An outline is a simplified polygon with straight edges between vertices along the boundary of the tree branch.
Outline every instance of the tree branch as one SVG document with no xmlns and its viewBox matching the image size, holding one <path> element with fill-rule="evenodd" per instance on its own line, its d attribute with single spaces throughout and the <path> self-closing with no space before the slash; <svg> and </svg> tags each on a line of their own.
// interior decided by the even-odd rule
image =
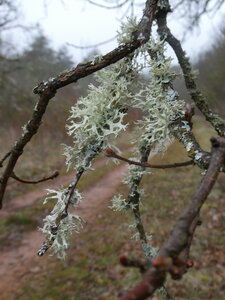
<svg viewBox="0 0 225 300">
<path fill-rule="evenodd" d="M 0 168 L 3 167 L 3 162 L 11 155 L 11 151 L 9 151 L 9 153 L 8 151 L 0 161 Z"/>
<path fill-rule="evenodd" d="M 191 130 L 189 123 L 184 119 L 179 119 L 171 124 L 171 127 L 174 137 L 178 139 L 183 145 L 187 153 L 187 154 L 192 160 L 194 164 L 198 165 L 201 169 L 205 170 L 208 168 L 210 161 L 211 155 L 210 153 L 203 150 L 200 145 L 196 139 L 194 134 Z"/>
<path fill-rule="evenodd" d="M 117 38 L 117 35 L 113 37 L 104 41 L 91 45 L 83 46 L 76 45 L 71 43 L 67 43 L 67 45 L 76 49 L 81 49 L 81 50 L 93 48 L 97 48 L 98 47 L 109 43 L 113 41 Z"/>
<path fill-rule="evenodd" d="M 42 178 L 38 180 L 25 180 L 20 178 L 13 172 L 11 176 L 11 178 L 12 178 L 22 183 L 29 184 L 37 184 L 48 180 L 53 179 L 57 177 L 58 177 L 59 173 L 58 171 L 55 171 L 51 176 Z"/>
<path fill-rule="evenodd" d="M 52 245 L 53 244 L 56 237 L 57 236 L 58 226 L 61 221 L 62 220 L 67 217 L 68 213 L 68 208 L 71 203 L 71 199 L 78 183 L 80 179 L 84 172 L 84 169 L 82 168 L 76 173 L 74 181 L 70 184 L 65 193 L 67 195 L 65 208 L 61 215 L 57 218 L 56 222 L 56 226 L 53 227 L 55 228 L 51 228 L 51 232 L 53 236 L 53 237 L 50 242 L 43 242 L 43 246 L 37 252 L 38 256 L 43 256 Z"/>
<path fill-rule="evenodd" d="M 175 163 L 171 164 L 159 165 L 150 164 L 146 162 L 141 162 L 135 161 L 128 159 L 125 158 L 117 154 L 110 148 L 105 148 L 106 156 L 115 158 L 120 160 L 123 161 L 127 162 L 128 164 L 135 165 L 143 167 L 160 169 L 164 169 L 181 167 L 186 166 L 193 165 L 194 163 L 194 161 L 192 160 L 183 162 Z"/>
<path fill-rule="evenodd" d="M 120 262 L 122 266 L 129 267 L 134 267 L 139 269 L 140 273 L 145 273 L 147 271 L 147 267 L 148 263 L 146 260 L 134 259 L 130 259 L 125 256 L 122 256 L 118 259 L 120 259 Z"/>
<path fill-rule="evenodd" d="M 145 167 L 137 165 L 136 170 L 138 174 L 132 178 L 132 183 L 130 184 L 130 188 L 127 199 L 127 206 L 132 210 L 135 220 L 135 225 L 138 232 L 142 248 L 144 254 L 147 259 L 147 263 L 145 269 L 141 268 L 140 269 L 141 272 L 147 269 L 151 261 L 154 257 L 156 251 L 154 247 L 149 244 L 147 238 L 144 226 L 142 220 L 140 212 L 140 195 L 139 186 L 144 174 Z M 147 162 L 151 150 L 151 146 L 146 146 L 143 142 L 139 150 L 141 155 L 140 162 L 143 164 Z M 168 300 L 174 300 L 164 286 L 162 288 L 162 292 Z M 125 260 L 120 260 L 122 264 L 125 263 Z M 109 153 L 112 153 L 113 149 L 110 149 Z M 137 265 L 139 263 L 136 261 Z"/>
<path fill-rule="evenodd" d="M 167 0 L 167 6 L 163 8 L 158 10 L 157 17 L 158 31 L 162 38 L 165 39 L 175 52 L 183 73 L 186 87 L 192 99 L 195 103 L 198 108 L 202 113 L 205 116 L 206 120 L 210 122 L 213 127 L 217 131 L 220 136 L 225 136 L 225 121 L 217 115 L 210 109 L 204 96 L 197 87 L 195 80 L 195 76 L 193 73 L 189 59 L 186 54 L 181 45 L 180 41 L 174 37 L 167 25 L 167 14 L 170 10 L 169 2 Z"/>
<path fill-rule="evenodd" d="M 8 180 L 11 175 L 19 157 L 23 152 L 24 148 L 38 130 L 50 99 L 54 97 L 58 89 L 68 85 L 77 81 L 77 80 L 93 73 L 120 60 L 148 41 L 150 36 L 152 23 L 154 19 L 158 0 L 147 0 L 145 6 L 142 17 L 137 28 L 133 33 L 130 42 L 118 47 L 102 57 L 100 61 L 96 63 L 90 62 L 84 64 L 80 64 L 75 68 L 54 78 L 49 79 L 47 82 L 43 82 L 34 88 L 34 93 L 39 95 L 39 99 L 36 105 L 30 120 L 25 127 L 25 131 L 12 149 L 11 152 L 8 163 L 0 181 L 0 208 L 2 208 L 2 203 Z"/>
<path fill-rule="evenodd" d="M 141 300 L 153 295 L 154 291 L 161 286 L 165 280 L 166 273 L 170 272 L 173 278 L 179 278 L 182 274 L 181 265 L 186 264 L 190 266 L 190 262 L 183 262 L 179 258 L 179 256 L 184 249 L 188 246 L 189 239 L 194 233 L 196 226 L 193 226 L 193 222 L 198 218 L 200 210 L 217 179 L 221 166 L 225 160 L 225 138 L 211 138 L 212 146 L 212 152 L 210 164 L 208 170 L 201 183 L 194 197 L 176 224 L 168 239 L 160 250 L 158 255 L 152 264 L 152 266 L 146 273 L 142 281 L 135 287 L 124 295 L 120 300 Z"/>
</svg>

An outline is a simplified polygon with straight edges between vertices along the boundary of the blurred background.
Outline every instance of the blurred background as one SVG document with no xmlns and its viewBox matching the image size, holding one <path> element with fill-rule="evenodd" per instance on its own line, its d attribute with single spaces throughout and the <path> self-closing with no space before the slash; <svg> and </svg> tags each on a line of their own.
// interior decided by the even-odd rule
<svg viewBox="0 0 225 300">
<path fill-rule="evenodd" d="M 140 17 L 144 6 L 144 0 L 33 0 L 0 0 L 0 137 L 0 152 L 2 156 L 6 153 L 22 133 L 22 127 L 29 119 L 37 99 L 32 90 L 37 84 L 90 59 L 97 54 L 104 54 L 116 47 L 116 35 L 121 23 L 126 21 L 127 17 Z M 95 213 L 95 219 L 87 223 L 83 238 L 78 237 L 64 266 L 54 258 L 45 258 L 43 265 L 40 260 L 32 266 L 32 253 L 38 249 L 32 249 L 32 234 L 42 223 L 41 219 L 52 206 L 43 207 L 40 200 L 43 195 L 39 195 L 21 210 L 7 211 L 0 221 L 0 239 L 2 252 L 12 256 L 11 269 L 16 268 L 16 262 L 22 258 L 25 267 L 10 277 L 5 276 L 8 267 L 2 268 L 1 275 L 10 281 L 0 288 L 5 291 L 2 300 L 16 299 L 57 299 L 116 299 L 118 291 L 133 285 L 139 277 L 135 271 L 130 272 L 118 266 L 117 255 L 140 250 L 137 241 L 127 242 L 128 228 L 124 225 L 132 223 L 132 216 L 114 216 L 115 213 L 108 210 L 109 201 Z M 198 75 L 197 79 L 199 87 L 206 96 L 212 108 L 225 118 L 225 29 L 224 25 L 225 9 L 225 0 L 206 0 L 171 0 L 173 12 L 169 18 L 169 25 L 173 33 L 180 39 Z M 71 140 L 66 133 L 65 125 L 71 105 L 75 103 L 80 96 L 86 95 L 89 83 L 95 83 L 94 76 L 90 76 L 60 90 L 50 103 L 39 131 L 28 145 L 16 168 L 16 174 L 27 179 L 39 178 L 43 175 L 49 175 L 55 170 L 59 170 L 63 176 L 66 172 L 61 143 L 71 144 Z M 222 176 L 210 198 L 215 201 L 205 208 L 206 228 L 200 230 L 194 254 L 200 259 L 202 252 L 207 253 L 202 262 L 197 261 L 197 269 L 184 281 L 179 284 L 169 283 L 170 287 L 179 299 L 225 299 L 224 272 L 221 268 L 225 262 L 222 246 L 225 242 L 220 232 L 225 232 L 224 215 L 221 208 L 225 203 L 223 194 L 225 187 Z M 180 211 L 193 194 L 193 188 L 201 177 L 200 171 L 180 168 L 179 171 L 156 171 L 150 188 L 147 178 L 143 183 L 147 191 L 153 195 L 154 200 L 143 208 L 144 220 L 147 224 L 153 220 L 151 231 L 158 246 L 165 238 L 169 229 L 166 224 L 178 216 Z M 10 181 L 5 201 L 12 204 L 15 197 L 22 203 L 24 195 L 38 188 Z M 215 133 L 196 111 L 196 134 L 205 150 L 209 150 L 209 138 Z M 101 180 L 116 166 L 110 165 L 94 172 L 95 178 L 89 173 L 81 184 L 81 188 L 104 184 Z M 173 162 L 175 157 L 181 160 L 186 158 L 181 146 L 174 143 L 162 160 Z M 174 84 L 182 99 L 189 100 L 182 78 L 178 78 Z M 122 149 L 129 156 L 129 140 L 121 136 L 119 143 Z M 126 193 L 124 186 L 118 181 L 113 192 Z M 20 288 L 17 284 L 10 294 L 11 281 L 19 279 Z M 137 116 L 133 111 L 129 116 L 131 124 Z M 176 71 L 181 72 L 174 57 L 173 66 Z M 142 78 L 147 81 L 149 77 L 144 73 Z M 112 195 L 110 191 L 106 197 L 108 201 Z M 189 286 L 193 287 L 194 293 L 189 292 Z M 152 207 L 156 209 L 157 213 L 152 214 Z M 168 55 L 174 56 L 168 47 Z M 162 158 L 155 157 L 155 161 L 159 162 Z M 208 236 L 209 228 L 214 234 Z M 21 249 L 19 257 L 15 251 Z M 29 245 L 23 252 L 23 245 Z M 49 185 L 41 185 L 42 190 Z M 90 294 L 86 295 L 88 287 Z M 165 203 L 164 198 L 170 199 Z M 107 225 L 108 231 L 103 230 Z M 161 299 L 159 295 L 154 299 Z M 167 175 L 171 178 L 169 183 Z"/>
</svg>

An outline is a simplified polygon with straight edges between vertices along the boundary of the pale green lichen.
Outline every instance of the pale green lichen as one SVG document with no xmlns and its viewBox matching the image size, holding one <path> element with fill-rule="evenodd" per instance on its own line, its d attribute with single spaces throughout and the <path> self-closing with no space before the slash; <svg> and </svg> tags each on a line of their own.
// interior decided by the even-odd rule
<svg viewBox="0 0 225 300">
<path fill-rule="evenodd" d="M 45 217 L 43 221 L 44 223 L 43 227 L 39 229 L 44 233 L 46 239 L 45 243 L 50 246 L 53 253 L 57 255 L 58 258 L 64 259 L 66 255 L 66 251 L 69 246 L 69 239 L 73 232 L 77 232 L 78 233 L 83 226 L 83 219 L 80 217 L 71 213 L 66 213 L 65 216 L 65 211 L 67 203 L 67 199 L 68 195 L 67 190 L 64 189 L 60 190 L 49 190 L 46 199 L 44 200 L 44 204 L 53 199 L 56 203 L 49 215 Z M 82 198 L 79 192 L 75 191 L 73 197 L 70 201 L 74 206 L 78 205 Z"/>
<path fill-rule="evenodd" d="M 72 166 L 78 171 L 90 169 L 92 161 L 101 150 L 110 144 L 113 137 L 117 137 L 121 131 L 126 130 L 127 126 L 124 119 L 133 97 L 132 91 L 137 74 L 137 72 L 133 66 L 132 58 L 128 57 L 108 68 L 100 71 L 95 74 L 97 85 L 90 84 L 87 96 L 81 97 L 71 109 L 71 114 L 68 121 L 67 127 L 68 133 L 73 139 L 73 146 L 64 146 L 64 152 L 68 168 Z M 46 199 L 54 199 L 57 201 L 55 206 L 49 216 L 44 219 L 44 227 L 41 229 L 46 236 L 47 242 L 55 253 L 60 257 L 64 257 L 69 243 L 68 239 L 73 231 L 77 231 L 81 228 L 82 222 L 80 218 L 74 215 L 67 214 L 67 206 L 71 204 L 77 204 L 80 200 L 76 189 L 72 198 L 68 199 L 69 189 L 61 191 L 50 191 L 54 196 L 48 195 Z M 120 44 L 127 34 L 122 30 L 120 35 L 121 39 Z M 98 56 L 93 59 L 93 64 L 100 61 L 102 58 Z M 132 29 L 128 25 L 128 32 Z M 77 200 L 73 201 L 74 196 Z M 66 216 L 62 215 L 66 213 Z"/>
<path fill-rule="evenodd" d="M 172 87 L 172 82 L 176 76 L 171 70 L 171 59 L 164 56 L 164 41 L 158 40 L 152 40 L 132 55 L 107 68 L 96 73 L 95 77 L 97 85 L 89 85 L 87 97 L 81 97 L 72 108 L 67 126 L 68 134 L 73 138 L 73 145 L 65 146 L 66 165 L 75 169 L 84 171 L 90 168 L 92 161 L 98 153 L 107 146 L 112 143 L 112 139 L 118 137 L 121 131 L 127 130 L 127 124 L 124 119 L 129 108 L 133 107 L 142 110 L 144 117 L 137 124 L 135 140 L 140 140 L 139 149 L 143 144 L 147 147 L 153 147 L 157 144 L 160 152 L 164 147 L 165 141 L 174 137 L 171 128 L 171 124 L 183 115 L 183 102 L 179 100 L 177 94 Z M 44 220 L 44 224 L 41 230 L 46 236 L 47 243 L 58 257 L 64 258 L 69 244 L 69 238 L 74 231 L 79 232 L 82 227 L 83 222 L 81 218 L 66 211 L 69 204 L 78 205 L 81 200 L 81 194 L 75 189 L 72 198 L 68 198 L 70 188 L 57 191 L 49 190 L 45 202 L 52 198 L 56 203 L 52 211 Z M 143 192 L 139 187 L 140 180 L 147 172 L 145 168 L 130 166 L 130 176 L 124 181 L 130 188 L 128 199 L 136 199 L 138 194 L 138 201 L 128 201 L 121 195 L 115 196 L 112 200 L 112 209 L 118 211 L 132 209 L 134 213 L 139 207 Z M 137 21 L 130 19 L 126 25 L 122 25 L 118 38 L 119 45 L 129 42 L 132 34 L 137 27 Z M 151 81 L 147 86 L 142 85 L 140 89 L 134 94 L 134 89 L 138 82 L 138 74 L 146 65 L 150 70 Z M 143 249 L 147 257 L 154 257 L 157 250 L 142 240 Z M 93 59 L 92 64 L 98 63 L 102 58 L 98 56 Z M 142 221 L 136 219 L 135 230 Z M 190 130 L 184 122 L 183 131 Z M 139 63 L 138 55 L 142 56 L 143 62 Z M 144 39 L 140 34 L 139 39 Z M 148 57 L 150 52 L 152 59 Z"/>
<path fill-rule="evenodd" d="M 112 205 L 108 207 L 110 208 L 114 211 L 123 211 L 127 209 L 127 203 L 126 198 L 125 200 L 121 194 L 117 194 L 119 195 L 116 195 L 111 199 Z"/>
<path fill-rule="evenodd" d="M 138 23 L 136 18 L 127 18 L 126 22 L 124 22 L 122 23 L 119 31 L 117 32 L 118 34 L 117 40 L 119 45 L 124 45 L 122 44 L 129 43 L 131 41 L 132 35 L 135 30 L 137 30 Z"/>
<path fill-rule="evenodd" d="M 113 136 L 117 137 L 120 132 L 126 130 L 127 124 L 124 123 L 124 116 L 126 115 L 130 100 L 134 95 L 130 92 L 134 74 L 130 72 L 131 66 L 131 61 L 129 62 L 123 60 L 110 68 L 106 70 L 102 70 L 97 73 L 95 77 L 99 84 L 98 86 L 90 85 L 88 95 L 79 99 L 75 106 L 71 107 L 71 115 L 67 126 L 68 134 L 72 136 L 74 140 L 74 145 L 66 148 L 65 153 L 68 165 L 74 163 L 76 167 L 82 167 L 87 168 L 95 155 L 104 147 L 110 143 Z"/>
<path fill-rule="evenodd" d="M 98 55 L 94 56 L 94 57 L 91 62 L 92 65 L 94 65 L 98 63 L 102 60 L 102 55 Z"/>
<path fill-rule="evenodd" d="M 176 75 L 175 73 L 171 72 L 171 59 L 164 56 L 164 41 L 154 41 L 152 40 L 145 46 L 147 50 L 151 54 L 152 58 L 149 62 L 149 66 L 151 71 L 151 81 L 137 96 L 134 106 L 142 110 L 145 115 L 143 119 L 137 122 L 139 130 L 137 130 L 137 134 L 142 142 L 146 143 L 146 145 L 153 146 L 157 143 L 159 151 L 160 150 L 164 149 L 164 144 L 166 140 L 171 140 L 173 136 L 170 126 L 174 121 L 183 115 L 183 110 L 184 102 L 178 99 L 178 95 L 173 89 L 171 85 Z"/>
</svg>

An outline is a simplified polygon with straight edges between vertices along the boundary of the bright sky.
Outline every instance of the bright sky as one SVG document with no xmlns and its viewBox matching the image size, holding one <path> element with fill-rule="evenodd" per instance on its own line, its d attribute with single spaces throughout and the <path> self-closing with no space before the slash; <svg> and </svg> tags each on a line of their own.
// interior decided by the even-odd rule
<svg viewBox="0 0 225 300">
<path fill-rule="evenodd" d="M 106 10 L 87 3 L 85 0 L 21 0 L 22 4 L 22 9 L 23 19 L 27 24 L 32 23 L 39 23 L 44 32 L 51 41 L 54 46 L 59 47 L 68 43 L 84 46 L 91 45 L 107 40 L 115 36 L 120 24 L 120 19 L 124 12 L 122 9 L 112 10 Z M 202 49 L 206 49 L 219 30 L 219 24 L 222 24 L 225 14 L 225 6 L 222 10 L 212 17 L 204 16 L 200 25 L 200 29 L 188 35 L 186 41 L 182 44 L 190 57 L 195 58 Z M 169 23 L 174 34 L 181 38 L 184 33 L 182 26 L 182 20 L 176 20 Z M 81 50 L 70 48 L 70 52 L 78 62 L 91 50 Z M 103 54 L 116 47 L 116 42 L 114 41 L 108 44 L 97 48 Z M 141 8 L 135 7 L 135 15 L 140 16 L 142 12 Z M 48 4 L 46 7 L 44 3 Z M 98 0 L 94 2 L 100 2 Z"/>
</svg>

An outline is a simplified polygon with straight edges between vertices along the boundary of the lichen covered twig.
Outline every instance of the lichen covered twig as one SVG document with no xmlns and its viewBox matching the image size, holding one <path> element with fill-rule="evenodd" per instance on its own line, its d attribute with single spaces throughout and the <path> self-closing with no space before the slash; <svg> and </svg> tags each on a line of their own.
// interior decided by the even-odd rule
<svg viewBox="0 0 225 300">
<path fill-rule="evenodd" d="M 225 121 L 212 111 L 208 104 L 206 99 L 200 91 L 197 86 L 194 74 L 191 67 L 190 61 L 182 47 L 180 42 L 171 32 L 167 24 L 167 15 L 169 11 L 170 13 L 170 8 L 169 1 L 166 0 L 164 6 L 159 9 L 157 13 L 157 17 L 158 31 L 162 38 L 165 39 L 174 51 L 177 57 L 178 61 L 183 73 L 186 87 L 192 99 L 196 105 L 205 117 L 207 121 L 209 121 L 213 127 L 217 131 L 220 136 L 225 136 Z"/>
<path fill-rule="evenodd" d="M 79 232 L 82 227 L 82 218 L 76 215 L 69 213 L 68 209 L 70 205 L 77 206 L 81 200 L 81 194 L 75 189 L 84 171 L 82 167 L 76 174 L 73 182 L 69 185 L 67 189 L 63 189 L 60 191 L 48 190 L 49 193 L 45 201 L 46 202 L 52 199 L 57 201 L 53 209 L 49 215 L 44 219 L 44 227 L 39 229 L 46 235 L 46 240 L 41 248 L 37 253 L 39 256 L 43 256 L 47 251 L 50 247 L 56 255 L 60 258 L 65 258 L 66 252 L 65 252 L 69 245 L 69 238 L 73 231 Z"/>
<path fill-rule="evenodd" d="M 203 205 L 214 185 L 220 171 L 221 165 L 223 165 L 225 160 L 225 138 L 215 138 L 211 140 L 212 144 L 212 151 L 210 164 L 206 174 L 203 179 L 194 197 L 176 224 L 168 239 L 160 250 L 157 257 L 153 262 L 152 267 L 146 272 L 142 281 L 135 287 L 119 299 L 122 300 L 129 300 L 133 299 L 140 300 L 145 299 L 153 294 L 155 290 L 161 286 L 165 280 L 166 273 L 169 272 L 176 278 L 182 276 L 184 270 L 180 267 L 184 264 L 190 264 L 187 262 L 183 262 L 179 260 L 179 256 L 184 249 L 188 246 L 190 236 L 193 236 L 196 226 L 193 227 L 193 223 L 196 218 L 198 218 L 199 213 Z"/>
</svg>

